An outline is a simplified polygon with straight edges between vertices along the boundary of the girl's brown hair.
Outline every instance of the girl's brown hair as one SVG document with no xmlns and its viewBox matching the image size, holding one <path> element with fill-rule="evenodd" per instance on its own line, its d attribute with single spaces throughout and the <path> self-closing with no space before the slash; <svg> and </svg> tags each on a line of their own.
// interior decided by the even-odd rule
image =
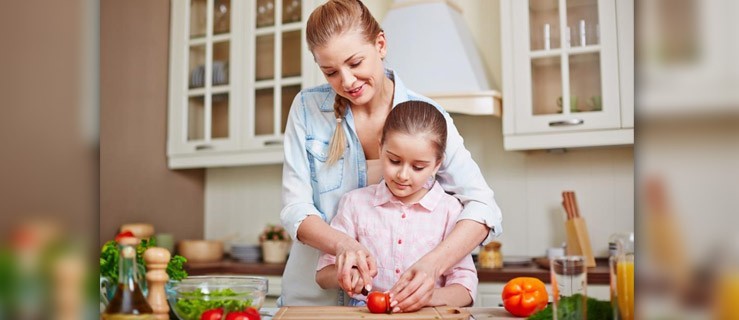
<svg viewBox="0 0 739 320">
<path fill-rule="evenodd" d="M 379 24 L 362 2 L 358 0 L 330 0 L 313 11 L 307 21 L 306 36 L 308 47 L 311 52 L 317 47 L 324 46 L 334 37 L 352 29 L 359 29 L 368 43 L 373 43 L 382 30 Z M 336 93 L 333 109 L 337 123 L 335 131 L 331 140 L 327 163 L 332 165 L 341 157 L 345 149 L 346 139 L 343 128 L 340 124 L 345 114 L 346 109 L 350 102 Z"/>
<path fill-rule="evenodd" d="M 442 161 L 446 145 L 447 131 L 446 120 L 441 112 L 431 104 L 421 101 L 410 100 L 399 104 L 391 110 L 385 121 L 380 142 L 382 146 L 389 134 L 400 133 L 410 135 L 424 135 L 432 142 L 435 147 L 436 156 L 438 161 Z"/>
</svg>

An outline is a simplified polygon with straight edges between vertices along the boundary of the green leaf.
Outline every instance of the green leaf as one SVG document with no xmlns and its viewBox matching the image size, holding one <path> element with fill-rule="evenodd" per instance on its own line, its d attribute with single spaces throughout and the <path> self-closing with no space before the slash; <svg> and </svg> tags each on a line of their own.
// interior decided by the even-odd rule
<svg viewBox="0 0 739 320">
<path fill-rule="evenodd" d="M 100 263 L 100 275 L 108 278 L 114 283 L 118 282 L 119 246 L 113 239 L 104 244 L 101 250 Z M 166 272 L 172 280 L 180 280 L 186 278 L 188 275 L 184 268 L 185 258 L 179 255 L 173 255 L 170 260 L 167 266 Z M 145 272 L 145 263 L 143 259 L 143 254 L 148 248 L 157 246 L 154 238 L 150 239 L 142 239 L 136 249 L 137 253 L 137 261 L 138 271 L 142 276 Z"/>
<path fill-rule="evenodd" d="M 559 304 L 558 319 L 582 319 L 583 317 L 581 313 L 583 308 L 581 307 L 583 295 L 577 294 L 573 295 L 573 296 L 561 298 Z M 587 307 L 587 319 L 611 319 L 613 310 L 609 301 L 601 301 L 590 297 L 586 299 Z M 528 318 L 530 320 L 544 320 L 553 319 L 553 305 L 551 304 L 543 310 L 536 313 Z"/>
</svg>

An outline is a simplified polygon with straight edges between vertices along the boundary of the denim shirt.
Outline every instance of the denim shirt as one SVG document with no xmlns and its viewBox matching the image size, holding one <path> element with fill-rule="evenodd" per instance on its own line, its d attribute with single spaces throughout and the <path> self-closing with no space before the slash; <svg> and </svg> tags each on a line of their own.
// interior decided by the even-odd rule
<svg viewBox="0 0 739 320">
<path fill-rule="evenodd" d="M 351 108 L 347 108 L 345 119 L 340 123 L 346 135 L 347 144 L 343 156 L 331 166 L 326 165 L 330 141 L 337 123 L 333 111 L 335 93 L 328 83 L 303 90 L 294 98 L 288 118 L 284 141 L 284 153 L 281 220 L 293 239 L 297 239 L 297 231 L 302 221 L 310 215 L 316 215 L 329 223 L 336 213 L 340 198 L 347 192 L 367 185 L 367 166 L 362 146 L 356 133 Z M 449 114 L 433 101 L 406 88 L 394 71 L 387 69 L 386 76 L 394 82 L 393 106 L 409 100 L 421 100 L 433 105 L 443 113 L 447 121 L 447 144 L 444 161 L 437 175 L 437 180 L 445 191 L 452 194 L 462 202 L 464 208 L 458 219 L 470 219 L 486 225 L 492 229 L 483 244 L 488 243 L 502 232 L 502 216 L 491 189 L 487 184 L 479 168 L 466 148 Z M 315 283 L 315 271 L 320 251 L 298 241 L 294 240 L 283 276 L 279 305 L 337 305 L 339 290 L 323 290 Z"/>
</svg>

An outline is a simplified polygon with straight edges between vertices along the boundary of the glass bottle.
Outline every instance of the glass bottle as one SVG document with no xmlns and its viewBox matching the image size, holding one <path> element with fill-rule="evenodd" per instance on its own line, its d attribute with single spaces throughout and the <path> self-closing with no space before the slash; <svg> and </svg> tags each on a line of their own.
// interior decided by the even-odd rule
<svg viewBox="0 0 739 320">
<path fill-rule="evenodd" d="M 137 271 L 138 273 L 136 250 L 139 240 L 133 237 L 126 237 L 119 240 L 119 247 L 120 251 L 119 262 L 119 282 L 115 294 L 102 315 L 102 320 L 154 320 L 153 310 L 148 303 L 137 281 Z"/>
<path fill-rule="evenodd" d="M 634 248 L 634 232 L 625 233 L 621 233 L 615 233 L 610 236 L 608 241 L 609 251 L 609 263 L 610 285 L 610 299 L 613 312 L 613 319 L 618 320 L 623 318 L 623 315 L 619 311 L 618 291 L 619 291 L 618 285 L 619 281 L 618 272 L 618 266 L 619 258 L 623 259 L 627 255 L 631 255 L 633 258 Z"/>
</svg>

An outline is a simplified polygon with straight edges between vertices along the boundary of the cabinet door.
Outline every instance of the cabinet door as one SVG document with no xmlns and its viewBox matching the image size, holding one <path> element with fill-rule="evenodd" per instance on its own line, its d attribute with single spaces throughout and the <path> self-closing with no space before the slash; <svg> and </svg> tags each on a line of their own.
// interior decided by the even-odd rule
<svg viewBox="0 0 739 320">
<path fill-rule="evenodd" d="M 516 98 L 514 132 L 519 133 L 544 133 L 617 128 L 621 127 L 620 112 L 615 0 L 529 0 L 531 1 L 512 1 L 514 16 L 513 23 L 514 94 Z"/>
<path fill-rule="evenodd" d="M 190 1 L 172 1 L 172 14 L 169 110 L 169 154 L 204 153 L 226 150 L 232 150 L 238 147 L 238 134 L 237 115 L 234 106 L 239 103 L 233 93 L 232 78 L 233 57 L 239 54 L 232 45 L 233 35 L 231 25 L 233 11 L 230 0 L 192 0 Z"/>
<path fill-rule="evenodd" d="M 271 149 L 280 150 L 290 107 L 294 98 L 302 88 L 308 84 L 305 69 L 312 64 L 306 57 L 307 46 L 304 40 L 304 18 L 311 7 L 300 0 L 251 0 L 246 4 L 251 7 L 250 15 L 245 21 L 244 27 L 249 35 L 246 46 L 252 49 L 247 53 L 248 64 L 252 69 L 245 73 L 249 75 L 241 89 L 246 93 L 246 100 L 244 118 L 244 148 L 249 149 Z"/>
</svg>

